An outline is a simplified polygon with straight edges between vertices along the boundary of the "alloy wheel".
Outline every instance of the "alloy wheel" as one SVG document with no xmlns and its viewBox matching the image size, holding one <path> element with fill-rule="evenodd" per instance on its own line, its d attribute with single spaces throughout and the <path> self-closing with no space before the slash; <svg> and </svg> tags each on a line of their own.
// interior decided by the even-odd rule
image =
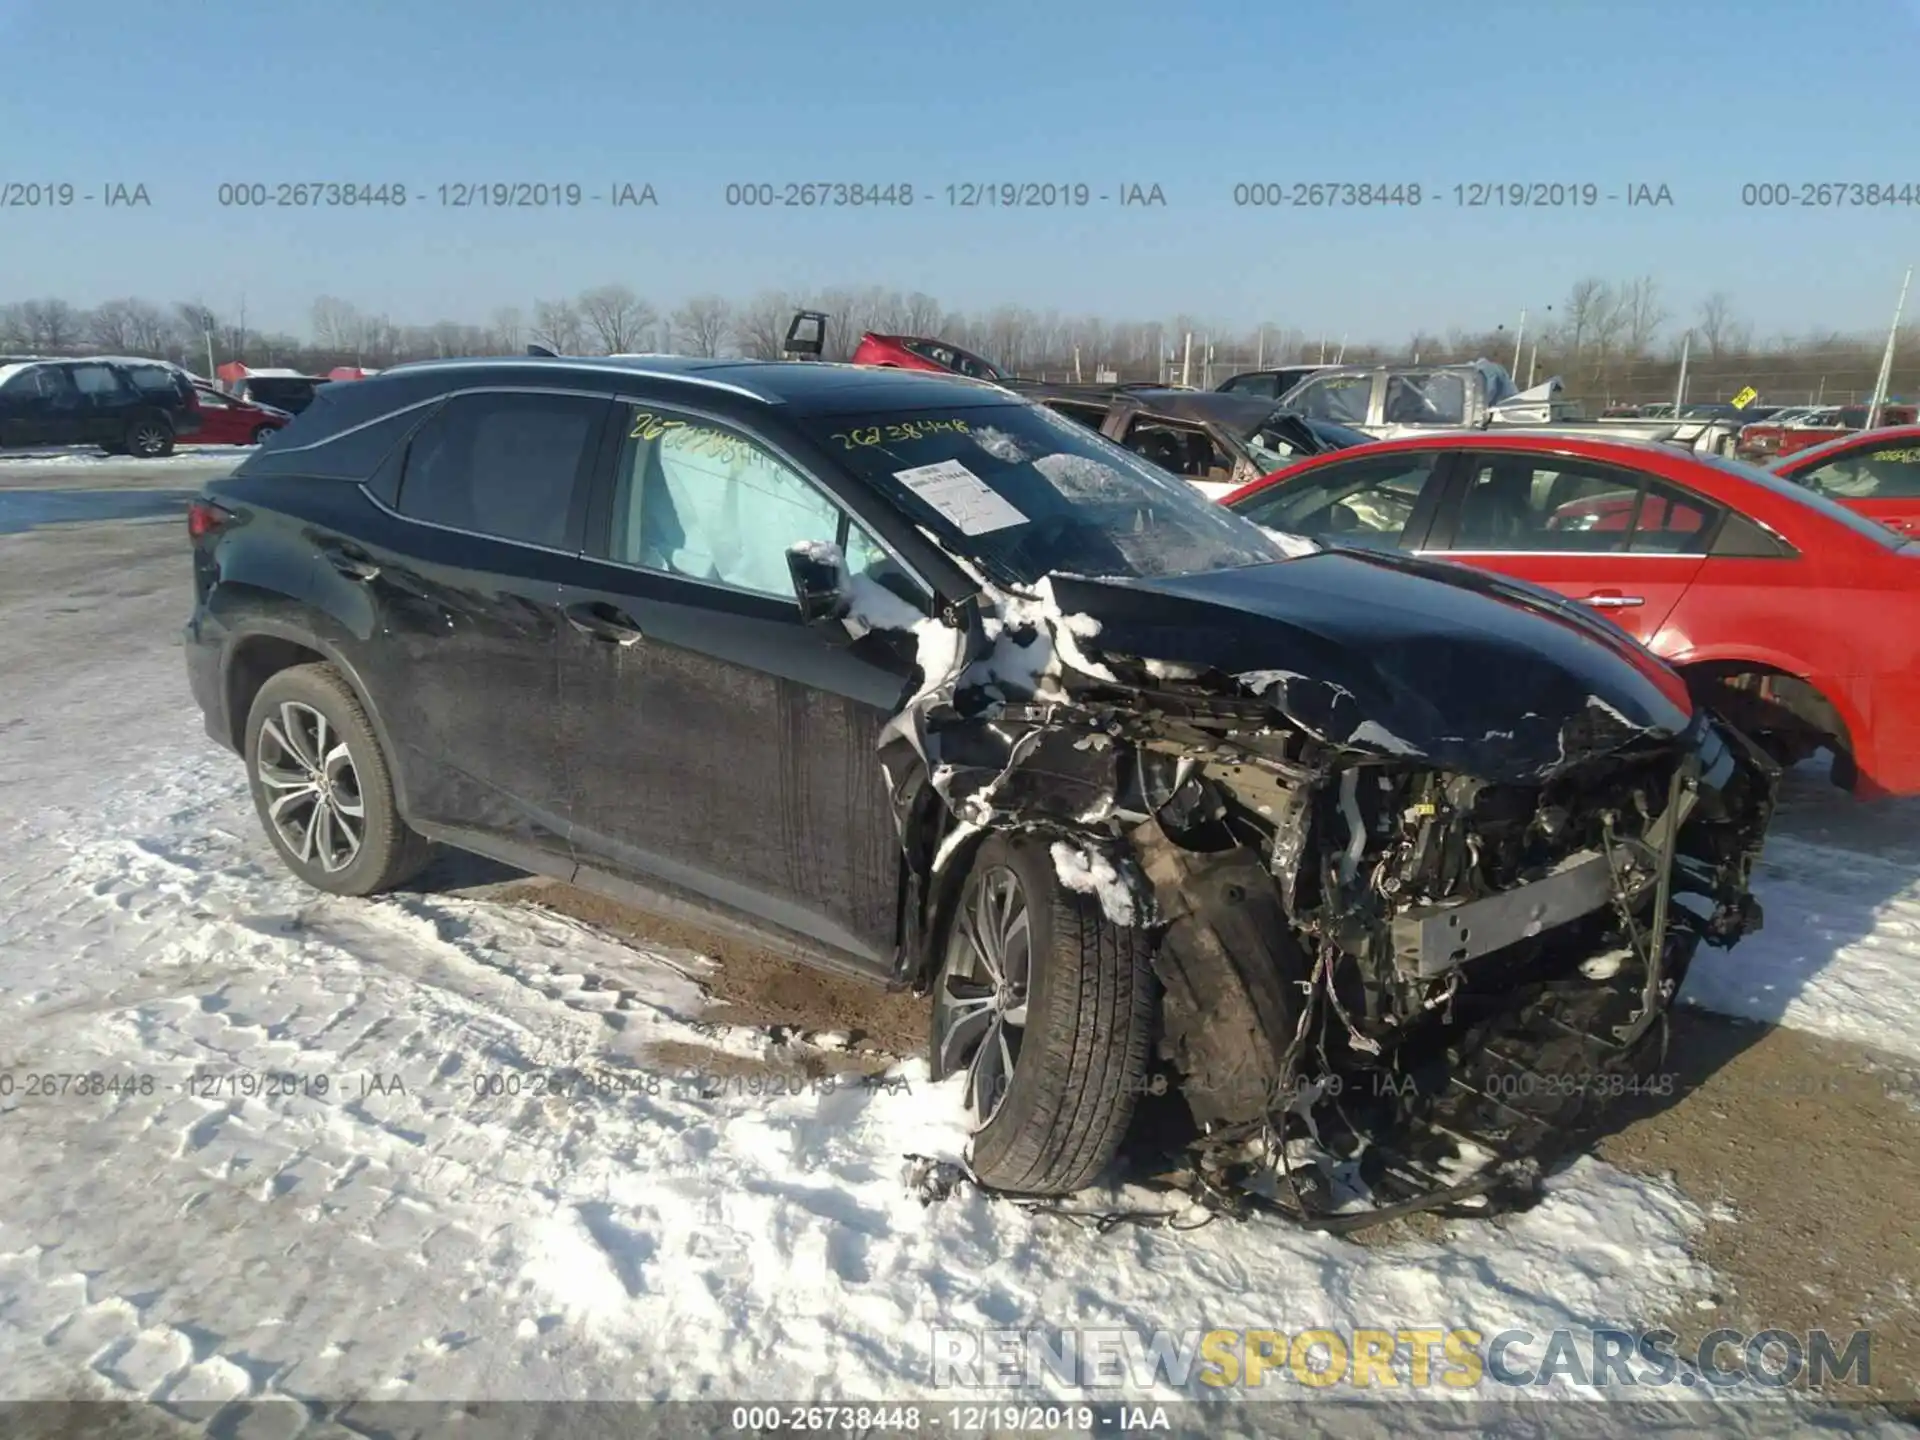
<svg viewBox="0 0 1920 1440">
<path fill-rule="evenodd" d="M 359 777 L 343 736 L 317 709 L 296 701 L 285 701 L 262 725 L 257 748 L 256 774 L 268 793 L 267 817 L 283 844 L 302 863 L 316 863 L 328 874 L 345 869 L 358 856 L 365 833 L 366 812 Z"/>
<path fill-rule="evenodd" d="M 129 439 L 129 449 L 137 456 L 150 458 L 158 455 L 165 448 L 165 436 L 159 427 L 151 424 L 147 424 L 136 427 Z"/>
<path fill-rule="evenodd" d="M 1011 869 L 998 865 L 974 876 L 955 917 L 935 999 L 934 1029 L 941 1072 L 947 1075 L 966 1067 L 966 1107 L 977 1129 L 992 1120 L 1006 1100 L 1025 1033 L 1032 959 L 1030 915 L 1021 882 Z"/>
</svg>

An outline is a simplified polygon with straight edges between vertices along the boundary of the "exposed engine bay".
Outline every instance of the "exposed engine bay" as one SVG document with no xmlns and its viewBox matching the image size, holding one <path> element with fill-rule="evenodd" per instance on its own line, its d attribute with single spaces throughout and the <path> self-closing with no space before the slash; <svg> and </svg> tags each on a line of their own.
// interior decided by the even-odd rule
<svg viewBox="0 0 1920 1440">
<path fill-rule="evenodd" d="M 1351 1229 L 1415 1209 L 1483 1213 L 1531 1202 L 1544 1166 L 1589 1138 L 1596 1115 L 1635 1089 L 1663 1052 L 1666 1015 L 1698 944 L 1730 946 L 1761 923 L 1748 883 L 1773 807 L 1778 769 L 1742 735 L 1701 711 L 1668 728 L 1636 721 L 1602 696 L 1528 709 L 1485 739 L 1411 731 L 1414 709 L 1371 701 L 1358 684 L 1275 669 L 1234 672 L 1208 659 L 1237 651 L 1230 633 L 1158 659 L 1127 632 L 1136 597 L 1103 598 L 1120 586 L 1060 578 L 1029 599 L 984 589 L 940 623 L 899 613 L 888 596 L 856 583 L 849 630 L 913 628 L 918 639 L 922 686 L 882 735 L 882 755 L 909 864 L 902 980 L 923 984 L 951 878 L 973 838 L 992 830 L 1050 837 L 1063 882 L 1097 895 L 1113 922 L 1157 930 L 1158 1074 L 1191 1111 L 1192 1137 L 1168 1178 L 1230 1209 L 1256 1205 L 1326 1229 Z M 1171 602 L 1155 596 L 1159 629 Z"/>
</svg>

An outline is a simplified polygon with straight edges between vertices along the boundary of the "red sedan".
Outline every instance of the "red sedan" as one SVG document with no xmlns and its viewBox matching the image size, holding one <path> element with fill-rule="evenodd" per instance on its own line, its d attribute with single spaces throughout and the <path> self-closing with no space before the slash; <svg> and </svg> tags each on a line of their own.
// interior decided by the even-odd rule
<svg viewBox="0 0 1920 1440">
<path fill-rule="evenodd" d="M 1539 432 L 1480 432 L 1385 441 L 1300 462 L 1235 491 L 1223 503 L 1260 524 L 1327 542 L 1401 549 L 1494 570 L 1557 592 L 1611 617 L 1680 671 L 1692 690 L 1787 763 L 1826 747 L 1835 755 L 1834 780 L 1862 795 L 1920 793 L 1920 545 L 1807 487 L 1746 464 L 1650 443 Z"/>
<path fill-rule="evenodd" d="M 195 444 L 258 444 L 273 431 L 285 426 L 293 417 L 287 412 L 245 400 L 210 386 L 195 385 L 195 391 L 203 421 L 202 427 L 193 438 Z"/>
<path fill-rule="evenodd" d="M 1920 534 L 1920 424 L 1909 424 L 1846 435 L 1797 453 L 1770 466 L 1775 474 L 1830 498 L 1881 523 L 1910 534 Z"/>
</svg>

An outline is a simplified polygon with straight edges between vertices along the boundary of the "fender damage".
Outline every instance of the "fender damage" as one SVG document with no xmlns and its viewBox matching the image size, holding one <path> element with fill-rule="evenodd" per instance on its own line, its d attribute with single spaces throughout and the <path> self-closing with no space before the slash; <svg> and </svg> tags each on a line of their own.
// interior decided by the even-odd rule
<svg viewBox="0 0 1920 1440">
<path fill-rule="evenodd" d="M 1412 1209 L 1486 1210 L 1528 1201 L 1544 1163 L 1582 1142 L 1609 1101 L 1632 1092 L 1663 1050 L 1664 1018 L 1699 944 L 1730 946 L 1761 923 L 1748 883 L 1772 810 L 1778 770 L 1736 731 L 1688 705 L 1661 668 L 1595 622 L 1524 589 L 1466 573 L 1426 576 L 1417 562 L 1323 555 L 1232 578 L 1233 595 L 1209 593 L 1218 576 L 1148 583 L 1057 578 L 1022 596 L 987 586 L 941 622 L 924 620 L 870 582 L 850 581 L 849 630 L 910 629 L 917 637 L 920 683 L 882 734 L 881 751 L 909 868 L 902 979 L 926 984 L 946 886 L 974 837 L 994 829 L 1047 839 L 1061 883 L 1096 896 L 1113 923 L 1153 928 L 1162 998 L 1157 1057 L 1195 1121 L 1181 1180 L 1230 1207 L 1256 1203 L 1325 1228 L 1348 1229 Z M 1423 588 L 1371 640 L 1357 628 L 1384 588 L 1436 578 L 1473 599 L 1457 614 Z M 1542 622 L 1568 633 L 1542 650 Z"/>
</svg>

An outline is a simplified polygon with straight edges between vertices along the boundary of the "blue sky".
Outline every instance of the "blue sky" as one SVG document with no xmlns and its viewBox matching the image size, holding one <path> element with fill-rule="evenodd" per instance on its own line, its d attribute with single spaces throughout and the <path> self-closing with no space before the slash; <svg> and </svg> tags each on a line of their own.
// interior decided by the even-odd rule
<svg viewBox="0 0 1920 1440">
<path fill-rule="evenodd" d="M 150 210 L 0 210 L 0 301 L 53 293 L 86 304 L 128 293 L 247 307 L 250 326 L 305 331 L 312 298 L 331 293 L 402 322 L 485 318 L 492 310 L 619 279 L 665 308 L 694 293 L 872 283 L 926 291 L 959 308 L 1006 302 L 1114 317 L 1193 315 L 1233 327 L 1265 321 L 1394 342 L 1418 328 L 1486 327 L 1559 300 L 1579 277 L 1654 274 L 1676 315 L 1720 289 L 1763 331 L 1883 326 L 1904 267 L 1920 255 L 1920 208 L 1771 210 L 1742 207 L 1742 183 L 1837 180 L 1920 185 L 1920 0 L 1575 3 L 1178 5 L 1040 0 L 619 3 L 615 0 L 312 0 L 297 7 L 0 0 L 0 181 L 146 184 Z M 1431 188 L 1498 180 L 1669 186 L 1672 207 L 1518 211 L 1456 207 L 1276 211 L 1235 208 L 1236 181 L 1414 181 Z M 440 209 L 437 184 L 494 180 L 653 184 L 657 208 L 506 211 Z M 1162 187 L 1165 209 L 964 210 L 945 204 L 945 185 L 1001 179 Z M 911 181 L 923 197 L 909 210 L 744 211 L 724 204 L 729 181 Z M 403 182 L 414 195 L 405 210 L 248 212 L 216 204 L 221 181 Z"/>
</svg>

